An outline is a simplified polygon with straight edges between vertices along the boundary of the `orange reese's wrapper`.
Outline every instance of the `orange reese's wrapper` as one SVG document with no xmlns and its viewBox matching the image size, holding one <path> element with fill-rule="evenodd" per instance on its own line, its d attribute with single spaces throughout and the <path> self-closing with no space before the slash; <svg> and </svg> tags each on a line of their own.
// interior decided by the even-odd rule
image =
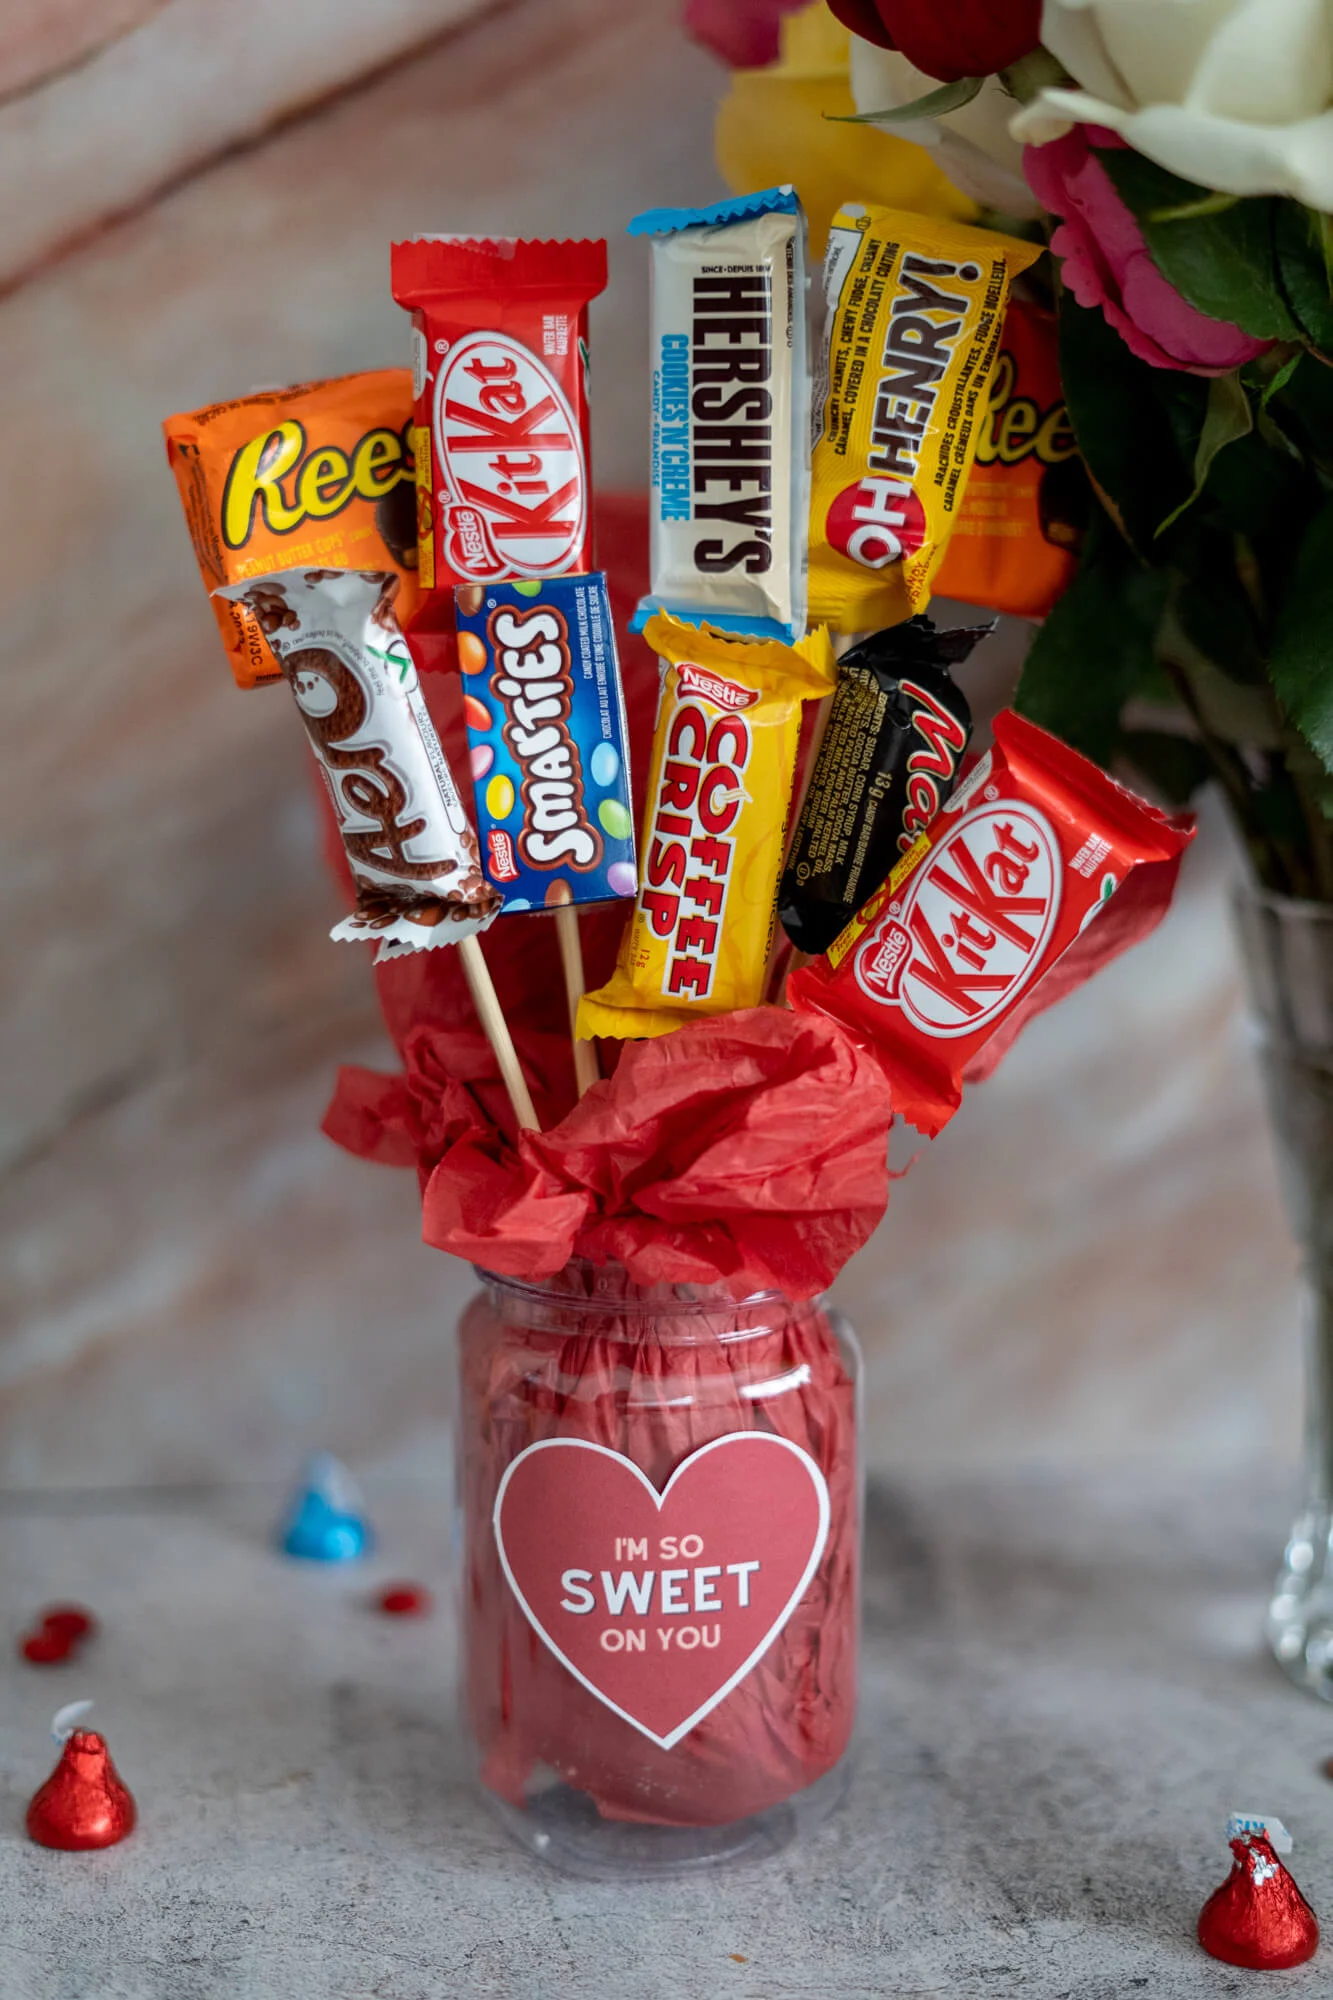
<svg viewBox="0 0 1333 2000">
<path fill-rule="evenodd" d="M 383 369 L 260 392 L 166 419 L 163 430 L 200 570 L 210 594 L 222 586 L 300 567 L 394 573 L 401 579 L 393 608 L 405 625 L 417 603 L 417 548 L 413 458 L 408 439 L 413 407 L 411 373 L 406 369 Z M 282 678 L 280 667 L 250 606 L 211 595 L 214 610 L 237 685 L 245 689 Z"/>
</svg>

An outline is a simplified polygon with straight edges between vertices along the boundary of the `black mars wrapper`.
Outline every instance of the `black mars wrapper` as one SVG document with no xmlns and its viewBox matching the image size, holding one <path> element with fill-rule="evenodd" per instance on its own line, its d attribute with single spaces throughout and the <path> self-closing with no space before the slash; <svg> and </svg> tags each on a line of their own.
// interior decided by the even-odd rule
<svg viewBox="0 0 1333 2000">
<path fill-rule="evenodd" d="M 809 954 L 823 953 L 932 820 L 953 789 L 972 728 L 969 705 L 949 673 L 992 628 L 992 624 L 939 631 L 927 617 L 918 616 L 867 638 L 843 655 L 828 720 L 780 886 L 778 914 L 792 945 Z"/>
</svg>

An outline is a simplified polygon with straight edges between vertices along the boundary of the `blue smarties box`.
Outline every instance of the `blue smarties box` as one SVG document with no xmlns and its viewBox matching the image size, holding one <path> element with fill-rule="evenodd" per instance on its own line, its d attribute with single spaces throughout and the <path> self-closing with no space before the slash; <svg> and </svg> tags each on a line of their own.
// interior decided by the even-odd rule
<svg viewBox="0 0 1333 2000">
<path fill-rule="evenodd" d="M 624 706 L 605 576 L 595 574 L 460 588 L 455 594 L 459 654 L 480 844 L 486 876 L 501 891 L 506 911 L 635 897 L 637 881 Z"/>
</svg>

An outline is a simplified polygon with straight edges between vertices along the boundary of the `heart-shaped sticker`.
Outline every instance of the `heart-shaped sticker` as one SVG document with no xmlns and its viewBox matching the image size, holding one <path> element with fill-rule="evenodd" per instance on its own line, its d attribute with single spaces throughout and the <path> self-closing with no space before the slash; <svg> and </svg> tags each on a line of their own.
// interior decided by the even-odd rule
<svg viewBox="0 0 1333 2000">
<path fill-rule="evenodd" d="M 663 1749 L 670 1749 L 734 1690 L 764 1655 L 801 1601 L 826 1545 L 830 1512 L 826 1481 L 813 1459 L 796 1445 L 769 1432 L 732 1433 L 703 1446 L 678 1466 L 661 1493 L 630 1459 L 604 1446 L 576 1439 L 548 1439 L 529 1446 L 506 1468 L 492 1515 L 499 1556 L 515 1597 L 540 1639 L 586 1689 Z"/>
</svg>

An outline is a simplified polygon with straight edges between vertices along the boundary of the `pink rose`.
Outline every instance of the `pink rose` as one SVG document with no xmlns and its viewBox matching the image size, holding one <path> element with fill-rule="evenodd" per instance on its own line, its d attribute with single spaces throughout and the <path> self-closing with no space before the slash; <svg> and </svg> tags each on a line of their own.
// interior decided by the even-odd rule
<svg viewBox="0 0 1333 2000">
<path fill-rule="evenodd" d="M 1114 134 L 1099 127 L 1075 125 L 1065 136 L 1043 145 L 1024 148 L 1024 171 L 1030 188 L 1046 208 L 1061 219 L 1051 239 L 1052 252 L 1062 260 L 1062 279 L 1082 306 L 1098 306 L 1135 355 L 1151 365 L 1205 375 L 1220 375 L 1264 352 L 1272 342 L 1254 338 L 1233 324 L 1207 316 L 1188 303 L 1153 263 L 1138 222 L 1119 195 L 1092 148 L 1122 145 Z"/>
<path fill-rule="evenodd" d="M 806 4 L 806 0 L 687 0 L 684 18 L 687 32 L 735 68 L 763 68 L 776 61 L 780 51 L 780 18 Z"/>
</svg>

